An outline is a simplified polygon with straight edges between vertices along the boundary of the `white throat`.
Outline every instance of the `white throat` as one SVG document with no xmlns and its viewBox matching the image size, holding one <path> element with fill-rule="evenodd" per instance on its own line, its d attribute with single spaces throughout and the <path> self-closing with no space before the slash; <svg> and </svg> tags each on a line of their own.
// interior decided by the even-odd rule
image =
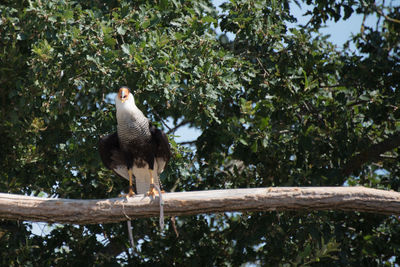
<svg viewBox="0 0 400 267">
<path fill-rule="evenodd" d="M 117 117 L 117 121 L 120 121 L 120 119 L 126 119 L 126 117 L 136 118 L 137 119 L 143 117 L 144 117 L 143 113 L 139 110 L 135 104 L 134 96 L 130 93 L 129 92 L 128 98 L 122 104 L 122 101 L 118 98 L 118 94 L 115 98 L 116 109 Z"/>
</svg>

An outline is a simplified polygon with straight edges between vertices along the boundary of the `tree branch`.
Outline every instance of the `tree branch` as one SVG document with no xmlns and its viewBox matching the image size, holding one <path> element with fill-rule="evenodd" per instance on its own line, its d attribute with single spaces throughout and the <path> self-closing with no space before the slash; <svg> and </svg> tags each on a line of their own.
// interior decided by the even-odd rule
<svg viewBox="0 0 400 267">
<path fill-rule="evenodd" d="M 271 188 L 233 189 L 167 193 L 163 194 L 165 215 L 169 216 L 240 211 L 253 211 L 316 210 L 341 210 L 400 215 L 400 192 L 387 191 L 361 187 L 278 187 Z M 123 198 L 92 200 L 51 199 L 10 194 L 0 193 L 0 218 L 12 220 L 42 221 L 52 223 L 93 224 L 126 221 L 128 216 L 132 218 L 154 217 L 159 215 L 159 207 L 158 198 L 154 199 L 143 195 L 137 195 L 129 199 Z"/>
<path fill-rule="evenodd" d="M 194 145 L 197 141 L 198 140 L 194 140 L 190 141 L 186 141 L 180 142 L 177 144 L 182 145 Z"/>
<path fill-rule="evenodd" d="M 376 6 L 375 2 L 373 5 L 375 6 L 377 13 L 378 13 L 382 16 L 387 20 L 395 23 L 399 23 L 400 25 L 400 20 L 396 19 L 390 17 L 385 14 L 384 13 L 380 7 Z"/>
<path fill-rule="evenodd" d="M 179 128 L 185 125 L 190 123 L 190 121 L 184 120 L 181 121 L 181 122 L 176 125 L 166 133 L 169 134 L 173 133 Z"/>
<path fill-rule="evenodd" d="M 342 171 L 345 176 L 347 176 L 351 174 L 355 171 L 359 169 L 363 164 L 379 159 L 381 154 L 394 149 L 400 146 L 400 133 L 397 133 L 379 143 L 370 146 L 360 153 L 351 158 L 345 166 Z"/>
</svg>

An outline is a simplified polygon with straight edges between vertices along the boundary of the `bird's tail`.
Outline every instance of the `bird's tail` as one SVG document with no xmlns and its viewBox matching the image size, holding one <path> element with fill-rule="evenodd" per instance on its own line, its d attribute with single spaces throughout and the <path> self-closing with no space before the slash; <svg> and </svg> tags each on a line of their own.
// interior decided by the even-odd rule
<svg viewBox="0 0 400 267">
<path fill-rule="evenodd" d="M 151 177 L 148 168 L 138 168 L 134 167 L 133 169 L 133 173 L 135 177 L 136 188 L 137 194 L 144 194 L 148 192 L 150 188 L 151 181 Z M 159 187 L 160 187 L 160 181 L 158 173 L 156 168 L 155 167 L 153 171 L 152 169 L 152 173 L 154 180 L 154 184 Z"/>
</svg>

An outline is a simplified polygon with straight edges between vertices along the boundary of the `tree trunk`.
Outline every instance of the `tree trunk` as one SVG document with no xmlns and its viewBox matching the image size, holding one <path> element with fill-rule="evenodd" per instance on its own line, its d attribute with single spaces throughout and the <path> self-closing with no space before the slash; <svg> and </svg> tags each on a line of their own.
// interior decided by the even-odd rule
<svg viewBox="0 0 400 267">
<path fill-rule="evenodd" d="M 361 187 L 278 187 L 271 188 L 232 189 L 168 193 L 163 194 L 165 216 L 188 215 L 207 213 L 261 211 L 310 210 L 341 210 L 400 215 L 400 192 L 387 191 Z M 0 219 L 5 219 L 27 221 L 37 221 L 53 223 L 91 224 L 108 223 L 124 221 L 133 218 L 150 217 L 159 216 L 159 197 L 152 198 L 138 195 L 128 199 L 120 198 L 94 200 L 52 199 L 0 193 Z"/>
</svg>

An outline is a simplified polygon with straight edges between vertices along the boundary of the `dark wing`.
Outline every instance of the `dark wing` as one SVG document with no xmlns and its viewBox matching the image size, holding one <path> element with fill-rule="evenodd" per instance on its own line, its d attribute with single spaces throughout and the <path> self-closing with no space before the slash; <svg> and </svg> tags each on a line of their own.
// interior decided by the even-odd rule
<svg viewBox="0 0 400 267">
<path fill-rule="evenodd" d="M 116 150 L 120 150 L 119 143 L 119 141 L 117 133 L 114 133 L 109 135 L 101 137 L 99 141 L 98 147 L 99 149 L 99 153 L 103 163 L 107 168 L 112 169 L 113 162 L 112 157 L 113 152 L 112 151 Z"/>
<path fill-rule="evenodd" d="M 126 179 L 129 179 L 128 170 L 125 161 L 124 155 L 120 149 L 119 140 L 117 132 L 100 138 L 98 147 L 100 156 L 104 165 L 108 168 L 112 170 L 118 175 Z"/>
<path fill-rule="evenodd" d="M 171 156 L 171 151 L 169 142 L 167 137 L 165 133 L 156 127 L 154 125 L 150 124 L 150 131 L 152 135 L 152 138 L 155 144 L 155 153 L 156 159 L 160 166 L 159 171 L 160 174 L 168 162 Z"/>
</svg>

